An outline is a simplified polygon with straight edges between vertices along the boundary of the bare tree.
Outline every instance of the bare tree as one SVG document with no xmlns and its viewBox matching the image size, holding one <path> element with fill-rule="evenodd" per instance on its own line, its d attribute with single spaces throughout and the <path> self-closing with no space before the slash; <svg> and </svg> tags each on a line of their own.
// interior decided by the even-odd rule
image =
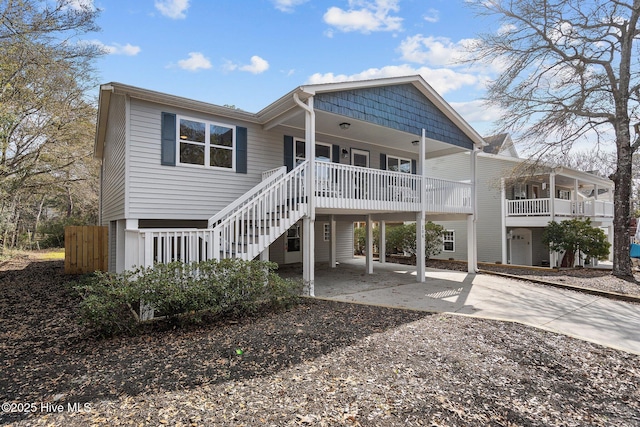
<svg viewBox="0 0 640 427">
<path fill-rule="evenodd" d="M 45 206 L 41 206 L 40 200 L 50 201 L 56 197 L 41 198 L 43 194 L 55 195 L 58 188 L 65 189 L 74 183 L 89 178 L 78 176 L 75 172 L 83 169 L 75 165 L 89 158 L 95 129 L 95 105 L 86 92 L 95 86 L 93 60 L 103 53 L 95 44 L 84 42 L 82 36 L 97 29 L 94 22 L 98 12 L 86 3 L 73 0 L 5 0 L 0 3 L 0 203 L 3 213 L 0 217 L 0 235 L 5 236 L 2 243 L 14 245 L 24 223 L 29 225 L 29 230 L 38 221 Z"/>
<path fill-rule="evenodd" d="M 615 182 L 614 255 L 613 275 L 633 278 L 629 252 L 630 199 L 632 190 L 632 156 L 640 145 L 640 118 L 638 114 L 640 95 L 640 67 L 637 44 L 640 1 L 604 0 L 477 0 L 468 3 L 480 14 L 499 18 L 502 26 L 492 33 L 479 35 L 478 43 L 473 46 L 474 60 L 503 65 L 498 77 L 489 84 L 487 101 L 500 107 L 506 112 L 499 123 L 500 129 L 512 132 L 515 138 L 534 144 L 539 154 L 566 153 L 578 142 L 587 142 L 593 150 L 615 141 L 615 171 L 609 176 Z"/>
</svg>

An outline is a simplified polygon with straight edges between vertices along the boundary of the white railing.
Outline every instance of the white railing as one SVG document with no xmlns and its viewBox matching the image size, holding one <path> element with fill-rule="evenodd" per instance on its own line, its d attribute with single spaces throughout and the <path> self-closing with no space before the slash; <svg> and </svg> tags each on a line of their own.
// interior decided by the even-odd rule
<svg viewBox="0 0 640 427">
<path fill-rule="evenodd" d="M 597 217 L 613 218 L 614 214 L 614 207 L 613 203 L 608 201 L 596 200 L 591 199 L 580 203 L 583 203 L 584 216 Z"/>
<path fill-rule="evenodd" d="M 305 172 L 309 169 L 307 160 L 284 176 L 273 175 L 263 182 L 269 181 L 270 185 L 261 188 L 259 193 L 251 198 L 225 217 L 214 223 L 213 231 L 212 254 L 215 259 L 228 258 L 241 258 L 247 260 L 253 259 L 283 233 L 307 213 L 307 191 L 304 182 Z"/>
<path fill-rule="evenodd" d="M 574 217 L 578 216 L 591 217 L 613 217 L 613 203 L 605 201 L 590 199 L 578 202 L 562 199 L 554 199 L 554 211 L 555 216 L 559 216 Z M 546 198 L 540 199 L 507 200 L 507 216 L 551 216 L 551 199 Z"/>
<path fill-rule="evenodd" d="M 153 266 L 154 263 L 161 263 L 165 264 L 175 261 L 179 261 L 187 263 L 193 262 L 197 262 L 213 258 L 212 245 L 213 229 L 141 229 L 139 230 L 131 230 L 130 233 L 137 233 L 138 245 L 142 250 L 138 259 L 131 263 L 133 265 L 141 265 L 147 267 Z"/>
<path fill-rule="evenodd" d="M 397 211 L 415 211 L 420 210 L 421 196 L 421 177 L 417 175 L 325 162 L 316 162 L 316 180 L 315 184 L 316 206 L 322 208 L 387 210 L 391 207 Z"/>
<path fill-rule="evenodd" d="M 285 175 L 287 173 L 286 170 L 286 166 L 281 166 L 283 167 L 280 167 L 265 171 L 262 172 L 262 179 L 263 181 L 274 175 L 281 176 Z"/>
<path fill-rule="evenodd" d="M 512 200 L 507 200 L 507 215 L 512 216 L 546 216 L 550 215 L 550 198 L 543 198 L 541 199 L 534 199 Z"/>
<path fill-rule="evenodd" d="M 471 197 L 472 191 L 472 184 L 468 182 L 464 182 L 435 178 L 425 177 L 425 211 L 430 212 L 457 213 L 473 213 L 473 207 Z"/>
<path fill-rule="evenodd" d="M 262 177 L 263 180 L 257 185 L 213 216 L 208 219 L 208 227 L 212 227 L 222 219 L 232 214 L 247 204 L 251 203 L 252 200 L 260 196 L 271 184 L 279 179 L 286 174 L 286 167 L 282 167 L 263 172 Z"/>
</svg>

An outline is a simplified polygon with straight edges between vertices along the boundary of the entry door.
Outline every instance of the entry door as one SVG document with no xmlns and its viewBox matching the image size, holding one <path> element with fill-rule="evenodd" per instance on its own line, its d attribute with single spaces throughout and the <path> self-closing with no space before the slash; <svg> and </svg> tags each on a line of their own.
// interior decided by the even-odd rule
<svg viewBox="0 0 640 427">
<path fill-rule="evenodd" d="M 301 226 L 299 222 L 290 228 L 285 234 L 285 264 L 296 263 L 302 262 L 301 241 Z"/>
<path fill-rule="evenodd" d="M 532 265 L 532 251 L 531 240 L 532 234 L 531 229 L 519 228 L 512 231 L 511 244 L 511 264 L 518 265 Z"/>
<path fill-rule="evenodd" d="M 358 199 L 364 199 L 368 197 L 368 185 L 365 172 L 361 174 L 356 172 L 354 179 L 354 197 Z M 351 152 L 351 161 L 352 165 L 364 168 L 369 168 L 369 152 L 364 150 L 352 149 Z"/>
<path fill-rule="evenodd" d="M 368 168 L 369 166 L 369 152 L 364 150 L 352 149 L 351 152 L 351 164 L 355 166 L 363 167 Z"/>
</svg>

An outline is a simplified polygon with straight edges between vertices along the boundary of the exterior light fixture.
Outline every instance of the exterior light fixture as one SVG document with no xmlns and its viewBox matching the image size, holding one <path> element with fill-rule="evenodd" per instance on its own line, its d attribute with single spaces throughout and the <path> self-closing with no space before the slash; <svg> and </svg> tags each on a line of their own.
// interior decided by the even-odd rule
<svg viewBox="0 0 640 427">
<path fill-rule="evenodd" d="M 343 158 L 348 158 L 349 153 L 347 149 L 343 148 L 342 147 L 341 152 Z"/>
<path fill-rule="evenodd" d="M 420 141 L 418 140 L 414 140 L 413 142 L 412 140 L 412 145 L 417 146 L 419 145 Z"/>
<path fill-rule="evenodd" d="M 344 130 L 349 129 L 349 128 L 351 125 L 351 124 L 347 122 L 343 122 L 339 124 L 339 127 Z"/>
</svg>

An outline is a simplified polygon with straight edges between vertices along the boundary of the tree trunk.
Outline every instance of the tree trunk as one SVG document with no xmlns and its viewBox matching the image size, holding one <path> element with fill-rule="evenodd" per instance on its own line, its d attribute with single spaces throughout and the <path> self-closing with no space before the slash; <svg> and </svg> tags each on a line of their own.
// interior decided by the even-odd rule
<svg viewBox="0 0 640 427">
<path fill-rule="evenodd" d="M 613 222 L 614 230 L 613 257 L 613 269 L 612 274 L 618 277 L 629 279 L 633 279 L 632 266 L 630 256 L 630 238 L 629 234 L 630 222 L 630 203 L 631 191 L 633 182 L 632 177 L 632 158 L 633 152 L 630 145 L 630 137 L 628 131 L 628 123 L 627 121 L 626 132 L 624 123 L 619 123 L 616 130 L 617 138 L 617 168 L 612 178 L 615 184 L 614 197 L 614 218 Z"/>
</svg>

